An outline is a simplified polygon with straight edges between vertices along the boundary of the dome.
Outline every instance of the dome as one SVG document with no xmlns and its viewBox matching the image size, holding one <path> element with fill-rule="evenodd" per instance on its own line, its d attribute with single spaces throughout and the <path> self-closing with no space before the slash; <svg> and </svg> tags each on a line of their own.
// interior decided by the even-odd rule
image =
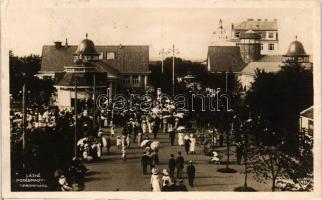
<svg viewBox="0 0 322 200">
<path fill-rule="evenodd" d="M 76 50 L 75 54 L 80 55 L 89 55 L 98 54 L 95 48 L 93 41 L 86 38 L 87 39 L 82 40 L 78 46 L 77 50 Z"/>
<path fill-rule="evenodd" d="M 307 56 L 306 52 L 305 51 L 302 43 L 296 40 L 292 42 L 291 42 L 289 46 L 288 50 L 286 54 L 286 56 Z"/>
<path fill-rule="evenodd" d="M 250 30 L 246 31 L 247 32 L 241 34 L 240 39 L 259 39 L 261 38 L 260 34 L 257 33 L 252 30 Z"/>
</svg>

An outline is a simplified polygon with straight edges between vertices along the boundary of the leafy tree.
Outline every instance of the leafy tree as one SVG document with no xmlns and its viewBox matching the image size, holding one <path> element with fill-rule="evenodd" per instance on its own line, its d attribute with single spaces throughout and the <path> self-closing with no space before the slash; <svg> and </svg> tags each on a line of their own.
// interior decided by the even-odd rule
<svg viewBox="0 0 322 200">
<path fill-rule="evenodd" d="M 283 67 L 281 71 L 277 73 L 267 73 L 263 71 L 256 70 L 255 80 L 246 96 L 246 104 L 249 105 L 249 111 L 261 117 L 263 121 L 267 121 L 270 125 L 277 135 L 275 136 L 280 140 L 285 139 L 286 144 L 289 146 L 288 151 L 292 152 L 296 151 L 298 144 L 298 138 L 296 134 L 298 129 L 298 113 L 313 104 L 313 76 L 312 71 L 308 70 L 297 64 L 290 64 Z M 266 141 L 271 139 L 273 138 L 266 138 Z"/>
<path fill-rule="evenodd" d="M 274 146 L 268 146 L 260 145 L 258 146 L 253 146 L 251 151 L 252 151 L 253 156 L 248 156 L 249 159 L 252 164 L 249 166 L 251 170 L 254 174 L 254 178 L 259 182 L 263 182 L 264 184 L 267 180 L 271 180 L 271 190 L 274 192 L 276 189 L 276 180 L 282 176 L 285 169 L 284 168 L 289 159 L 285 154 L 284 152 L 280 151 L 278 147 Z"/>
</svg>

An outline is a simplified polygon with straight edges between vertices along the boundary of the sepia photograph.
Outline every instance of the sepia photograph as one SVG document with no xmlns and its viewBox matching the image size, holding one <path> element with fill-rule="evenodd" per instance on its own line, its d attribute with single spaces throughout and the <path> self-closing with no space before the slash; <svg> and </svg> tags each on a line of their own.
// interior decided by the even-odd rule
<svg viewBox="0 0 322 200">
<path fill-rule="evenodd" d="M 294 199 L 320 196 L 321 133 L 320 42 L 320 1 L 186 1 L 108 1 L 72 0 L 66 1 L 14 0 L 1 2 L 1 20 L 2 160 L 2 186 L 7 198 L 32 194 L 37 197 L 44 197 L 49 191 L 51 196 L 67 194 L 71 197 L 94 197 L 90 194 L 109 192 L 116 196 L 125 192 L 138 192 L 128 199 L 136 197 L 154 199 L 151 194 L 159 198 L 174 194 L 178 198 L 188 192 L 200 199 L 213 197 L 201 192 L 220 193 L 223 198 L 241 198 L 245 195 L 258 195 L 262 192 L 266 192 L 265 198 L 271 198 L 270 194 L 293 195 Z"/>
</svg>

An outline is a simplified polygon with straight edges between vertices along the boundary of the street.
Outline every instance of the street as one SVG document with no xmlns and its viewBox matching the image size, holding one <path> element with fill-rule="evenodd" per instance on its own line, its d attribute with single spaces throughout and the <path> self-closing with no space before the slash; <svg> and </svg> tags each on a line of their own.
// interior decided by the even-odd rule
<svg viewBox="0 0 322 200">
<path fill-rule="evenodd" d="M 130 149 L 127 149 L 127 160 L 123 161 L 121 158 L 121 149 L 117 149 L 115 145 L 112 146 L 110 155 L 104 154 L 101 159 L 92 163 L 87 163 L 86 166 L 89 170 L 85 180 L 85 191 L 151 191 L 150 180 L 151 175 L 142 175 L 141 158 L 143 151 L 136 143 L 131 143 Z M 161 147 L 159 151 L 160 164 L 156 167 L 161 171 L 167 167 L 170 154 L 172 153 L 176 156 L 178 151 L 181 151 L 185 160 L 185 164 L 184 173 L 189 160 L 192 160 L 196 168 L 196 177 L 193 189 L 189 186 L 186 174 L 184 174 L 184 183 L 187 187 L 189 191 L 233 191 L 235 187 L 243 186 L 244 182 L 244 174 L 242 174 L 244 166 L 236 163 L 234 152 L 235 147 L 232 147 L 233 150 L 231 158 L 231 163 L 230 167 L 236 170 L 236 173 L 222 173 L 217 171 L 217 169 L 224 168 L 226 165 L 216 165 L 208 163 L 209 157 L 204 155 L 202 151 L 202 146 L 198 145 L 196 150 L 197 150 L 195 155 L 185 155 L 184 148 L 177 145 L 177 137 L 175 142 L 175 146 L 170 146 L 168 138 L 168 134 L 160 133 L 159 132 L 157 140 L 161 142 Z M 248 186 L 253 188 L 257 191 L 271 191 L 271 182 L 264 184 L 256 182 L 251 175 L 248 175 Z M 224 154 L 226 150 L 226 147 L 216 148 L 217 152 Z M 116 135 L 120 133 L 120 129 L 116 129 Z M 222 160 L 225 160 L 225 155 Z"/>
</svg>

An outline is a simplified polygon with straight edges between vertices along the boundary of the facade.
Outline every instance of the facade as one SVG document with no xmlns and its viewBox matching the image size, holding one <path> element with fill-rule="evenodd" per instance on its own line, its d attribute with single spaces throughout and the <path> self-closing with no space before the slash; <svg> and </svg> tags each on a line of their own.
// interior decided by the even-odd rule
<svg viewBox="0 0 322 200">
<path fill-rule="evenodd" d="M 266 72 L 276 73 L 281 70 L 282 66 L 289 64 L 296 63 L 301 65 L 307 69 L 312 69 L 312 63 L 309 62 L 309 55 L 305 53 L 303 45 L 300 41 L 295 40 L 290 43 L 287 53 L 283 55 L 260 55 L 259 59 L 253 62 L 250 62 L 241 72 L 238 78 L 240 81 L 244 89 L 247 90 L 250 88 L 251 84 L 254 80 L 256 70 L 262 70 Z"/>
<path fill-rule="evenodd" d="M 95 61 L 95 68 L 99 71 L 106 72 L 107 74 L 108 87 L 111 94 L 115 94 L 116 91 L 128 88 L 146 88 L 148 83 L 148 77 L 150 73 L 148 68 L 149 58 L 149 47 L 142 45 L 129 46 L 127 45 L 98 45 L 93 47 L 97 53 L 97 61 Z M 78 47 L 75 45 L 68 45 L 67 40 L 64 46 L 61 42 L 55 42 L 55 45 L 44 45 L 42 51 L 42 60 L 40 73 L 37 76 L 49 76 L 54 77 L 56 72 L 62 72 L 66 70 L 72 70 L 65 66 L 72 66 L 78 57 L 75 53 Z M 92 61 L 86 65 L 93 65 Z"/>
<path fill-rule="evenodd" d="M 300 127 L 300 130 L 304 130 L 302 129 L 313 132 L 314 120 L 313 106 L 310 107 L 304 110 L 300 113 L 299 123 Z"/>
<path fill-rule="evenodd" d="M 251 30 L 259 34 L 261 38 L 260 39 L 260 50 L 261 48 L 260 54 L 263 55 L 274 55 L 278 54 L 278 26 L 277 21 L 276 19 L 272 20 L 264 19 L 249 19 L 247 20 L 237 24 L 232 24 L 231 31 L 231 38 L 228 40 L 238 46 L 241 44 L 242 40 L 241 36 L 246 32 L 250 30 Z"/>
</svg>

